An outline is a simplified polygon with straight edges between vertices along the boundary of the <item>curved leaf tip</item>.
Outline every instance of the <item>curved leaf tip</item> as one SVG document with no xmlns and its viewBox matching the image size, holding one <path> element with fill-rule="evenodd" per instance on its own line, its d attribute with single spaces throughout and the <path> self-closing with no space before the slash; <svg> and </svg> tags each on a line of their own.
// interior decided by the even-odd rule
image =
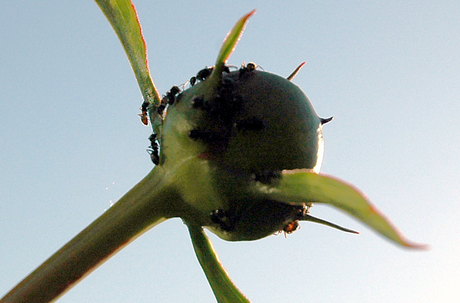
<svg viewBox="0 0 460 303">
<path fill-rule="evenodd" d="M 378 209 L 374 207 L 365 194 L 355 187 L 337 178 L 323 174 L 319 174 L 307 169 L 299 169 L 295 170 L 283 170 L 281 180 L 268 189 L 266 185 L 256 186 L 258 191 L 270 198 L 279 201 L 291 204 L 301 204 L 307 202 L 328 204 L 338 208 L 346 212 L 387 238 L 405 247 L 417 249 L 427 249 L 427 245 L 419 244 L 407 240 L 387 218 Z"/>
</svg>

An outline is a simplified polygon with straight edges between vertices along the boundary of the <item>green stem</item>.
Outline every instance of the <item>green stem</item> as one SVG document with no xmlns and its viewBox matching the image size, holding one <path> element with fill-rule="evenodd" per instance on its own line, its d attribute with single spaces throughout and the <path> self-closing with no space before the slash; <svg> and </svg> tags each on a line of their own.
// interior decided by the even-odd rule
<svg viewBox="0 0 460 303">
<path fill-rule="evenodd" d="M 157 167 L 126 194 L 113 206 L 52 256 L 8 293 L 0 302 L 49 302 L 55 300 L 93 270 L 129 243 L 146 231 L 170 217 L 173 206 L 177 200 L 174 191 L 168 189 L 167 182 L 163 176 L 161 167 Z"/>
<path fill-rule="evenodd" d="M 221 263 L 213 247 L 211 242 L 200 225 L 189 222 L 185 222 L 188 226 L 195 252 L 200 263 L 204 271 L 214 293 L 216 298 L 219 303 L 230 303 L 235 302 L 248 303 L 250 302 L 233 283 Z"/>
</svg>

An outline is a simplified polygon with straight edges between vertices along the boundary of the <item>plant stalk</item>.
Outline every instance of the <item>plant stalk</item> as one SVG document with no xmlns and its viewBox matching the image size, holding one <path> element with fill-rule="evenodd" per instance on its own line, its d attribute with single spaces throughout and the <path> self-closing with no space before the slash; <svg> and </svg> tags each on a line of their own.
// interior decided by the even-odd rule
<svg viewBox="0 0 460 303">
<path fill-rule="evenodd" d="M 170 217 L 177 198 L 173 191 L 168 189 L 167 182 L 163 176 L 161 167 L 156 167 L 142 180 L 120 199 L 120 200 L 58 251 L 22 281 L 0 300 L 1 303 L 26 302 L 52 302 L 62 295 L 79 281 L 129 243 L 146 231 Z"/>
</svg>

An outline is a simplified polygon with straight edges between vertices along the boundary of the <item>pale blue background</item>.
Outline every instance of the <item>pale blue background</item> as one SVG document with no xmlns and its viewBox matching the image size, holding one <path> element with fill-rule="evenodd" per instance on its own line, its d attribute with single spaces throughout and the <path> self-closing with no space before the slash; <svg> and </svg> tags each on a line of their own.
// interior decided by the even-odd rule
<svg viewBox="0 0 460 303">
<path fill-rule="evenodd" d="M 335 116 L 335 120 L 325 127 L 326 150 L 323 171 L 356 184 L 411 240 L 431 244 L 431 250 L 424 252 L 405 250 L 388 242 L 348 216 L 326 206 L 314 206 L 312 214 L 362 232 L 357 236 L 305 222 L 297 233 L 287 237 L 273 236 L 255 242 L 229 243 L 211 236 L 221 259 L 235 282 L 252 301 L 260 302 L 460 302 L 460 290 L 459 118 L 460 110 L 460 1 L 142 1 L 135 1 L 149 49 L 150 67 L 159 91 L 164 93 L 173 85 L 182 83 L 203 67 L 213 64 L 224 36 L 241 15 L 258 8 L 229 64 L 255 61 L 266 70 L 286 76 L 302 61 L 308 62 L 294 82 L 304 89 L 321 117 Z M 3 1 L 0 15 L 0 295 L 4 293 L 91 222 L 150 171 L 152 164 L 146 151 L 150 129 L 142 126 L 137 117 L 141 96 L 127 59 L 112 29 L 93 1 Z M 61 298 L 60 302 L 215 302 L 213 294 L 194 255 L 186 227 L 176 218 L 162 224 L 144 235 L 104 264 Z"/>
</svg>

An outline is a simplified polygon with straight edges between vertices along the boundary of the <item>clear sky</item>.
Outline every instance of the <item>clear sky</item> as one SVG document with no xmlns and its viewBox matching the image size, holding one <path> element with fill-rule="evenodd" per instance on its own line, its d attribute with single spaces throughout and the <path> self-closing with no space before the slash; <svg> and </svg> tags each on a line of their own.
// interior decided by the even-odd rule
<svg viewBox="0 0 460 303">
<path fill-rule="evenodd" d="M 460 163 L 459 159 L 460 139 L 460 1 L 141 1 L 135 1 L 149 50 L 150 68 L 158 89 L 164 94 L 171 86 L 183 83 L 203 67 L 214 64 L 221 41 L 238 18 L 256 7 L 257 12 L 250 20 L 245 33 L 229 63 L 255 62 L 268 71 L 286 76 L 302 61 L 308 62 L 294 81 L 307 93 L 320 116 L 336 118 L 324 128 L 326 147 L 323 171 L 355 184 L 413 241 L 431 244 L 431 250 L 422 252 L 407 250 L 394 245 L 343 213 L 326 206 L 313 206 L 311 214 L 362 232 L 354 235 L 306 222 L 299 231 L 289 236 L 272 236 L 258 241 L 230 243 L 210 235 L 222 261 L 237 285 L 253 302 L 460 302 Z M 4 1 L 0 14 L 0 295 L 5 293 L 98 216 L 150 171 L 152 164 L 146 151 L 150 129 L 142 125 L 137 116 L 142 99 L 135 79 L 119 41 L 103 15 L 93 1 Z M 194 254 L 186 227 L 180 220 L 174 219 L 157 226 L 116 255 L 62 297 L 59 302 L 216 302 Z"/>
</svg>

